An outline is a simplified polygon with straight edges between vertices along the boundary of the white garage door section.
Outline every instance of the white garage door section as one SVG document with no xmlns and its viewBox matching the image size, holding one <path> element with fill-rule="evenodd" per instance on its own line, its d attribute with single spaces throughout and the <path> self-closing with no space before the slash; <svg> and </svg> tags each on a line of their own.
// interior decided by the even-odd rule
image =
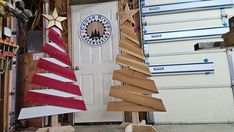
<svg viewBox="0 0 234 132">
<path fill-rule="evenodd" d="M 156 123 L 161 123 L 165 124 L 172 123 L 226 123 L 234 121 L 234 116 L 233 112 L 234 106 L 232 98 L 233 98 L 232 91 L 233 90 L 229 87 L 224 87 L 220 88 L 211 88 L 189 89 L 166 90 L 159 90 L 160 94 L 160 96 L 163 100 L 165 104 L 167 109 L 167 113 L 155 113 L 154 115 L 154 119 Z M 154 96 L 157 97 L 159 96 Z"/>
<path fill-rule="evenodd" d="M 150 57 L 151 61 L 150 65 L 153 64 L 167 64 L 165 65 L 172 64 L 179 64 L 183 63 L 198 62 L 196 63 L 203 62 L 207 58 L 210 62 L 214 62 L 214 74 L 192 74 L 186 75 L 188 74 L 182 75 L 161 76 L 152 77 L 156 81 L 158 89 L 164 89 L 185 88 L 189 88 L 210 87 L 227 87 L 231 86 L 231 82 L 229 68 L 226 52 L 220 52 L 218 53 L 204 53 L 196 54 L 182 55 L 168 56 L 154 57 Z"/>
<path fill-rule="evenodd" d="M 109 96 L 109 90 L 110 86 L 114 85 L 118 85 L 119 82 L 112 80 L 112 70 L 121 68 L 117 65 L 115 65 L 115 58 L 119 51 L 118 50 L 119 33 L 118 22 L 116 18 L 116 13 L 118 10 L 118 2 L 109 2 L 105 3 L 76 6 L 72 6 L 72 25 L 73 33 L 72 31 L 73 39 L 73 61 L 75 66 L 79 66 L 80 70 L 76 72 L 77 77 L 79 86 L 81 87 L 85 102 L 87 106 L 88 112 L 75 113 L 75 123 L 100 122 L 119 122 L 123 121 L 123 117 L 122 113 L 108 112 L 107 113 L 106 108 L 107 102 L 114 99 Z M 110 21 L 112 29 L 112 33 L 111 37 L 104 45 L 100 46 L 91 47 L 86 44 L 80 39 L 79 32 L 79 27 L 82 21 L 87 17 L 95 14 L 99 14 L 106 17 Z M 88 26 L 87 32 L 95 29 L 91 29 L 92 25 L 90 28 Z M 98 24 L 101 26 L 96 20 L 93 24 Z M 103 30 L 97 29 L 100 33 L 99 36 Z M 89 22 L 91 21 L 92 17 L 86 21 Z M 104 19 L 102 16 L 100 19 Z M 96 29 L 93 33 L 95 34 Z"/>
<path fill-rule="evenodd" d="M 160 93 L 161 94 L 152 96 L 160 96 L 163 100 L 167 109 L 167 113 L 154 113 L 154 119 L 156 123 L 217 123 L 221 122 L 225 123 L 234 121 L 234 108 L 233 93 L 231 85 L 230 68 L 226 49 L 217 48 L 205 49 L 195 51 L 193 46 L 197 43 L 222 41 L 221 35 L 229 31 L 228 22 L 228 18 L 234 16 L 234 8 L 232 8 L 233 0 L 190 0 L 141 0 L 142 11 L 143 35 L 144 49 L 145 53 L 148 57 L 147 63 L 151 66 L 151 71 L 168 71 L 161 74 L 153 74 L 152 79 L 155 81 Z M 198 63 L 200 67 L 202 72 L 186 72 L 188 71 L 192 71 L 197 68 Z M 202 69 L 207 68 L 207 63 L 212 72 L 202 71 Z M 173 70 L 182 72 L 179 74 L 171 74 Z"/>
</svg>

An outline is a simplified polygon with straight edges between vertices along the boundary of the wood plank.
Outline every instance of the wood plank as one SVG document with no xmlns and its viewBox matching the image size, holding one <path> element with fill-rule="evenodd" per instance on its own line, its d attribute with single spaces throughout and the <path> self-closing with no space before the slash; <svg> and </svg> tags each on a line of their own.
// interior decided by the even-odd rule
<svg viewBox="0 0 234 132">
<path fill-rule="evenodd" d="M 68 98 L 79 97 L 77 95 L 65 92 L 57 90 L 51 89 L 41 89 L 39 90 L 31 90 L 29 91 L 34 92 L 42 94 L 46 94 L 60 97 Z"/>
<path fill-rule="evenodd" d="M 148 65 L 142 62 L 139 62 L 130 58 L 129 56 L 123 55 L 118 55 L 116 58 L 116 63 L 123 66 L 128 66 L 129 68 L 137 71 L 147 75 L 151 75 Z"/>
<path fill-rule="evenodd" d="M 68 35 L 67 40 L 67 44 L 69 57 L 72 58 L 72 24 L 71 11 L 70 0 L 67 0 L 66 6 L 67 8 L 67 19 L 68 17 L 67 21 L 68 33 L 67 37 Z M 67 123 L 70 125 L 74 124 L 73 123 L 73 113 L 69 113 L 71 114 L 68 114 L 68 118 Z"/>
<path fill-rule="evenodd" d="M 126 74 L 122 74 L 124 73 L 119 72 L 119 70 L 115 70 L 113 74 L 113 80 L 117 80 L 127 84 L 142 88 L 148 89 L 155 90 L 156 88 L 155 82 L 152 80 L 143 79 L 138 77 L 136 77 L 132 75 Z"/>
<path fill-rule="evenodd" d="M 63 77 L 52 73 L 37 73 L 37 75 L 42 76 L 53 79 L 60 81 L 69 83 L 73 83 L 74 81 Z"/>
<path fill-rule="evenodd" d="M 51 118 L 51 127 L 58 127 L 59 126 L 58 115 L 52 115 Z"/>
<path fill-rule="evenodd" d="M 49 128 L 49 132 L 75 132 L 75 129 L 71 126 L 64 126 L 62 127 L 55 127 Z"/>
<path fill-rule="evenodd" d="M 156 132 L 156 130 L 153 126 L 149 125 L 138 125 L 130 124 L 130 125 L 126 127 L 125 132 L 145 132 L 143 131 L 148 132 Z"/>
<path fill-rule="evenodd" d="M 26 108 L 22 108 L 22 109 L 18 118 L 18 120 L 34 118 L 39 117 L 55 115 L 68 113 L 79 112 L 82 110 L 79 110 L 68 108 L 53 106 L 48 105 L 46 106 L 39 106 Z"/>
<path fill-rule="evenodd" d="M 75 129 L 71 126 L 70 125 L 68 126 L 54 127 L 40 128 L 35 132 L 75 132 Z"/>
<path fill-rule="evenodd" d="M 133 112 L 135 111 L 140 112 L 155 112 L 155 109 L 151 108 L 136 104 L 124 101 L 114 101 L 112 102 L 108 102 L 107 109 L 107 111 L 118 111 Z"/>
<path fill-rule="evenodd" d="M 110 87 L 113 88 L 122 88 L 128 91 L 133 92 L 138 94 L 142 94 L 140 95 L 145 94 L 153 94 L 158 93 L 158 90 L 156 89 L 148 89 L 134 86 L 126 84 L 123 85 L 115 86 Z"/>
<path fill-rule="evenodd" d="M 145 106 L 146 107 L 152 108 L 156 111 L 160 110 L 161 111 L 165 111 L 165 108 L 161 99 L 159 99 L 143 95 L 140 95 L 133 92 L 130 92 L 124 89 L 115 88 L 111 88 L 110 91 L 109 95 L 113 97 L 114 97 L 125 100 L 129 102 Z"/>
<path fill-rule="evenodd" d="M 121 29 L 121 35 L 132 41 L 138 45 L 140 45 L 140 43 L 138 39 L 137 35 L 134 31 L 134 29 L 132 25 L 128 22 L 126 22 L 126 23 L 122 25 L 120 29 Z"/>
<path fill-rule="evenodd" d="M 117 70 L 120 72 L 124 74 L 130 75 L 133 76 L 140 78 L 143 78 L 144 79 L 148 77 L 151 77 L 151 75 L 148 75 L 141 73 L 140 72 L 129 69 L 129 67 L 125 66 L 125 68 L 124 66 L 122 70 Z"/>
<path fill-rule="evenodd" d="M 123 51 L 136 57 L 140 59 L 144 60 L 146 59 L 143 53 L 143 51 L 140 47 L 134 46 L 136 45 L 131 43 L 133 42 L 126 40 L 128 39 L 121 39 L 120 41 L 119 48 Z"/>
<path fill-rule="evenodd" d="M 156 132 L 156 129 L 151 125 L 134 125 L 133 123 L 132 128 L 133 126 L 133 131 L 131 132 L 145 132 L 143 131 L 148 132 Z"/>
<path fill-rule="evenodd" d="M 234 31 L 230 31 L 228 32 L 221 37 L 223 38 L 225 43 L 224 44 L 225 47 L 233 46 L 234 44 Z"/>
<path fill-rule="evenodd" d="M 10 94 L 9 89 L 10 91 L 9 87 L 10 89 L 9 85 L 10 81 L 9 83 L 10 79 L 9 81 L 10 77 L 10 71 L 8 70 L 7 69 L 4 73 L 4 77 L 3 81 L 4 79 L 3 84 L 4 82 L 3 87 L 3 131 L 8 131 L 9 123 L 9 104 L 10 106 L 9 97 Z"/>
<path fill-rule="evenodd" d="M 134 56 L 123 51 L 122 50 L 122 55 L 123 55 L 128 58 L 132 60 L 134 60 L 138 62 L 140 62 L 144 64 L 145 64 L 143 60 Z"/>
<path fill-rule="evenodd" d="M 135 124 L 139 124 L 140 122 L 139 117 L 139 113 L 137 112 L 132 112 L 132 123 Z"/>
<path fill-rule="evenodd" d="M 50 62 L 58 65 L 66 68 L 70 68 L 71 67 L 66 64 L 54 58 L 40 58 Z"/>
</svg>

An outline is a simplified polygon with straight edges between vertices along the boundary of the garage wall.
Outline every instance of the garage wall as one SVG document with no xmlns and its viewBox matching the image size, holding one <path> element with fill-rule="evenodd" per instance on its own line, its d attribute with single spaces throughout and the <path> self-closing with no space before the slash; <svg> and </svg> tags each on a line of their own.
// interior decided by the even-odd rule
<svg viewBox="0 0 234 132">
<path fill-rule="evenodd" d="M 173 64 L 196 63 L 200 63 L 206 61 L 213 62 L 214 72 L 209 74 L 205 73 L 194 73 L 175 75 L 155 75 L 151 78 L 155 81 L 160 93 L 159 95 L 153 95 L 153 96 L 162 98 L 167 109 L 167 113 L 154 113 L 154 121 L 157 123 L 161 123 L 165 124 L 170 123 L 219 123 L 234 122 L 234 107 L 233 94 L 230 73 L 230 68 L 227 53 L 225 48 L 213 48 L 194 51 L 194 44 L 201 42 L 209 42 L 222 41 L 221 35 L 229 30 L 228 26 L 227 19 L 234 16 L 234 8 L 227 6 L 222 6 L 222 9 L 217 7 L 202 8 L 197 10 L 182 10 L 179 12 L 173 11 L 149 14 L 143 12 L 145 7 L 143 4 L 142 12 L 143 34 L 145 54 L 149 57 L 147 63 L 150 65 L 166 65 Z M 166 5 L 175 4 L 181 2 L 189 2 L 182 0 L 160 0 L 156 1 L 150 0 L 145 0 L 141 2 L 150 5 L 150 3 L 158 5 L 164 4 Z M 213 0 L 214 2 L 218 2 L 218 0 Z M 227 16 L 226 19 L 221 16 Z M 162 8 L 166 10 L 166 6 Z"/>
</svg>

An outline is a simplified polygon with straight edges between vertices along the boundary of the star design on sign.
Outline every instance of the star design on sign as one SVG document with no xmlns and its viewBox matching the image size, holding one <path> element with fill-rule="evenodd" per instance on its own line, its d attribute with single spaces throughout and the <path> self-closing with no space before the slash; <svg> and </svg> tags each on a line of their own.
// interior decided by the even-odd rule
<svg viewBox="0 0 234 132">
<path fill-rule="evenodd" d="M 63 21 L 67 19 L 68 18 L 64 17 L 58 16 L 58 14 L 56 9 L 56 7 L 51 15 L 43 14 L 42 13 L 43 17 L 44 17 L 49 21 L 48 24 L 47 29 L 53 26 L 55 26 L 59 28 L 61 30 L 63 30 L 61 23 Z"/>
<path fill-rule="evenodd" d="M 134 24 L 135 24 L 135 20 L 134 22 L 133 16 L 138 12 L 138 9 L 132 9 L 131 11 L 127 2 L 126 5 L 123 11 L 122 9 L 120 12 L 119 11 L 120 21 L 121 26 L 124 22 L 129 21 Z"/>
</svg>

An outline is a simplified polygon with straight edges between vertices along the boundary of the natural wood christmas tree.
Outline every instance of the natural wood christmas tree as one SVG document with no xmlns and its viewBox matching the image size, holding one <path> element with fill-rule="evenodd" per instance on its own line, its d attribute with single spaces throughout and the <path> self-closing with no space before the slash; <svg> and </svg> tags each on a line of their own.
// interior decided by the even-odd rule
<svg viewBox="0 0 234 132">
<path fill-rule="evenodd" d="M 124 7 L 120 9 L 120 13 L 119 14 L 120 18 L 120 22 L 121 38 L 119 44 L 119 48 L 122 52 L 122 54 L 116 57 L 116 63 L 124 67 L 120 70 L 115 70 L 113 73 L 113 79 L 116 80 L 121 81 L 124 85 L 116 86 L 111 86 L 109 95 L 116 98 L 122 99 L 122 101 L 118 101 L 108 102 L 107 111 L 122 111 L 135 113 L 138 116 L 137 112 L 154 112 L 158 111 L 162 112 L 166 111 L 166 110 L 161 99 L 153 98 L 147 94 L 159 94 L 155 84 L 153 80 L 148 79 L 151 75 L 148 65 L 144 63 L 146 59 L 143 53 L 140 40 L 138 36 L 140 31 L 139 30 L 139 22 L 134 20 L 133 16 L 139 12 L 136 9 L 130 10 L 127 2 Z M 155 131 L 153 127 L 140 124 L 141 128 L 148 129 Z M 134 126 L 130 125 L 125 131 L 134 131 Z M 139 123 L 139 118 L 137 119 L 132 123 Z"/>
</svg>

